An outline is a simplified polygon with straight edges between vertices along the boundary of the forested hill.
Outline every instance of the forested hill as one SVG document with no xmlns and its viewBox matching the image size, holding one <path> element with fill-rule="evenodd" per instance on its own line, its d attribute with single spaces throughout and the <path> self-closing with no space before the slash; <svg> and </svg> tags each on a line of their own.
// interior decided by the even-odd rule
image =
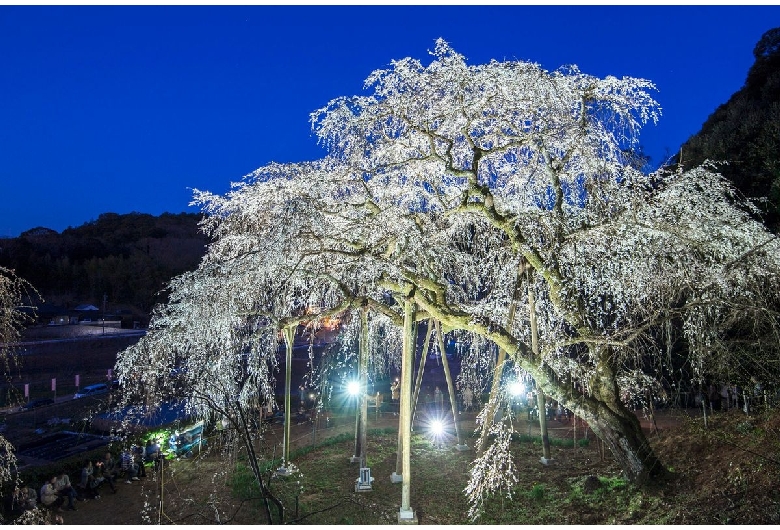
<svg viewBox="0 0 780 530">
<path fill-rule="evenodd" d="M 169 280 L 179 274 L 196 268 L 205 251 L 207 237 L 198 230 L 199 214 L 181 213 L 156 216 L 140 213 L 123 214 L 104 213 L 95 220 L 75 228 L 68 228 L 61 233 L 42 227 L 31 229 L 14 238 L 0 239 L 0 265 L 15 270 L 17 274 L 31 283 L 48 303 L 70 308 L 80 304 L 91 304 L 102 309 L 104 294 L 107 299 L 109 308 L 130 308 L 147 314 L 156 303 L 164 300 L 165 296 L 161 291 Z"/>
<path fill-rule="evenodd" d="M 701 131 L 689 139 L 682 147 L 677 159 L 686 168 L 697 166 L 707 159 L 715 161 L 727 161 L 728 165 L 720 166 L 720 170 L 747 198 L 768 198 L 766 203 L 761 204 L 767 226 L 775 233 L 780 232 L 780 27 L 766 31 L 754 49 L 755 62 L 748 72 L 744 86 L 714 112 L 703 125 Z"/>
</svg>

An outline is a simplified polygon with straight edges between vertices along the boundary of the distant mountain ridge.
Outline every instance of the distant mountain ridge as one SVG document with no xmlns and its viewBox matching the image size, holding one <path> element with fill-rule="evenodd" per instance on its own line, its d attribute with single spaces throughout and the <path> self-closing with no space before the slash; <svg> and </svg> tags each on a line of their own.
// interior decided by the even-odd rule
<svg viewBox="0 0 780 530">
<path fill-rule="evenodd" d="M 81 226 L 67 229 L 60 233 L 45 227 L 37 227 L 22 233 L 19 237 L 0 239 L 0 265 L 15 270 L 18 275 L 31 283 L 47 302 L 73 307 L 82 304 L 90 304 L 103 308 L 104 295 L 110 308 L 131 308 L 136 312 L 148 314 L 156 303 L 165 301 L 166 296 L 161 292 L 169 280 L 182 273 L 197 268 L 209 239 L 197 228 L 202 215 L 189 213 L 153 215 L 133 212 L 129 214 L 106 213 Z"/>
</svg>

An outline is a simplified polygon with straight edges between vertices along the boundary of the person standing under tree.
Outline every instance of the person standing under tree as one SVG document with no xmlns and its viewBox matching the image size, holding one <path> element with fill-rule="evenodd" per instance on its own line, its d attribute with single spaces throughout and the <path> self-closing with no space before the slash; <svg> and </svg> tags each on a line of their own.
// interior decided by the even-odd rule
<svg viewBox="0 0 780 530">
<path fill-rule="evenodd" d="M 304 384 L 302 383 L 299 387 L 298 392 L 299 390 L 299 400 L 300 406 L 301 408 L 305 408 L 306 402 L 306 388 Z"/>
<path fill-rule="evenodd" d="M 463 396 L 464 410 L 468 411 L 470 412 L 473 406 L 473 392 L 468 385 L 463 392 Z"/>
<path fill-rule="evenodd" d="M 439 387 L 437 386 L 436 385 L 434 392 L 434 399 L 436 407 L 440 414 L 443 409 L 443 394 Z"/>
<path fill-rule="evenodd" d="M 710 413 L 720 411 L 720 393 L 718 388 L 714 381 L 709 384 L 707 397 L 710 405 Z"/>
<path fill-rule="evenodd" d="M 134 458 L 134 462 L 137 466 L 138 470 L 138 477 L 146 477 L 145 464 L 146 459 L 145 446 L 141 445 L 132 445 L 132 453 Z"/>
<path fill-rule="evenodd" d="M 720 391 L 721 403 L 721 410 L 725 411 L 729 411 L 731 401 L 730 398 L 730 386 L 725 383 L 721 383 Z"/>
<path fill-rule="evenodd" d="M 391 385 L 391 401 L 393 404 L 393 414 L 397 416 L 399 411 L 397 409 L 399 405 L 400 393 L 400 384 L 397 378 Z"/>
</svg>

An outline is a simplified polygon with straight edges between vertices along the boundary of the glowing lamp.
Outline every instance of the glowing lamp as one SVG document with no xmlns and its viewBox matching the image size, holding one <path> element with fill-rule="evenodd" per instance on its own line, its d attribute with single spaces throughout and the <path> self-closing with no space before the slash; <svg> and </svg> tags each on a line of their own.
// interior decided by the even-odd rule
<svg viewBox="0 0 780 530">
<path fill-rule="evenodd" d="M 434 436 L 439 436 L 443 434 L 444 430 L 444 426 L 442 422 L 438 420 L 432 422 L 430 426 L 431 432 Z"/>
<path fill-rule="evenodd" d="M 349 394 L 353 396 L 357 396 L 360 392 L 360 383 L 356 381 L 353 381 L 348 384 L 347 389 Z"/>
</svg>

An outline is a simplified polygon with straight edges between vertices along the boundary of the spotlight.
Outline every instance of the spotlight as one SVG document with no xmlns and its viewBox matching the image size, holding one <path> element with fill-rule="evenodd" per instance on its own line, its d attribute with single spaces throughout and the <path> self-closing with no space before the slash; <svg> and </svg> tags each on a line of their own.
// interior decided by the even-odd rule
<svg viewBox="0 0 780 530">
<path fill-rule="evenodd" d="M 445 422 L 441 419 L 434 419 L 428 423 L 428 433 L 432 443 L 434 447 L 441 449 L 443 446 L 444 440 L 446 436 L 445 429 Z"/>
<path fill-rule="evenodd" d="M 510 391 L 513 396 L 517 397 L 522 395 L 525 391 L 525 389 L 522 383 L 516 381 L 516 382 L 512 383 L 510 387 Z"/>
<path fill-rule="evenodd" d="M 360 383 L 356 381 L 353 381 L 348 384 L 347 389 L 349 394 L 353 396 L 357 396 L 360 392 Z"/>
<path fill-rule="evenodd" d="M 434 436 L 438 437 L 442 435 L 444 431 L 444 426 L 442 422 L 438 420 L 434 420 L 431 424 L 430 428 L 431 432 Z"/>
</svg>

